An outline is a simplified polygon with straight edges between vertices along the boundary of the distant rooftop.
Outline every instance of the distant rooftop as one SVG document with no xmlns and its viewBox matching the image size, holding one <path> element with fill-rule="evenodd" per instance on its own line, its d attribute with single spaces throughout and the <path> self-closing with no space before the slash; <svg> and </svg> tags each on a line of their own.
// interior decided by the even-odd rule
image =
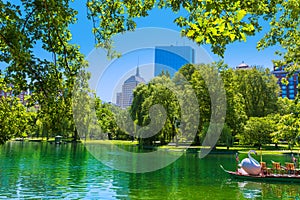
<svg viewBox="0 0 300 200">
<path fill-rule="evenodd" d="M 244 61 L 235 68 L 237 69 L 250 69 L 251 68 L 248 64 L 244 63 Z"/>
<path fill-rule="evenodd" d="M 141 77 L 139 71 L 139 67 L 137 67 L 136 72 L 136 73 L 137 74 L 133 75 L 127 79 L 124 83 L 139 82 L 140 83 L 141 82 L 145 83 L 147 81 L 143 80 L 145 79 Z"/>
</svg>

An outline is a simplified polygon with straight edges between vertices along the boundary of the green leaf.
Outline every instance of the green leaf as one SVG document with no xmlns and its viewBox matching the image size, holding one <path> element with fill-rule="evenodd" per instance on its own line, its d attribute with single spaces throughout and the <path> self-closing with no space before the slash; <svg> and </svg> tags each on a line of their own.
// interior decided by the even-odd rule
<svg viewBox="0 0 300 200">
<path fill-rule="evenodd" d="M 247 13 L 245 10 L 239 10 L 237 13 L 237 21 L 241 21 Z"/>
<path fill-rule="evenodd" d="M 195 31 L 193 30 L 189 30 L 186 35 L 188 37 L 193 37 L 195 33 Z"/>
<path fill-rule="evenodd" d="M 212 27 L 207 30 L 210 31 L 214 36 L 218 35 L 217 30 L 218 29 Z"/>
<path fill-rule="evenodd" d="M 236 34 L 230 34 L 229 36 L 232 42 L 233 41 L 234 41 L 236 36 L 234 35 Z"/>
<path fill-rule="evenodd" d="M 204 36 L 202 35 L 200 35 L 196 37 L 195 40 L 197 43 L 201 43 L 204 39 Z"/>
<path fill-rule="evenodd" d="M 241 36 L 243 41 L 246 42 L 246 37 L 244 33 L 240 33 L 240 37 Z"/>
<path fill-rule="evenodd" d="M 196 24 L 191 24 L 191 26 L 190 24 L 191 28 L 195 29 L 196 31 L 200 29 L 199 28 Z"/>
<path fill-rule="evenodd" d="M 224 32 L 225 28 L 225 24 L 223 23 L 222 22 L 219 26 L 219 32 L 222 33 Z"/>
</svg>

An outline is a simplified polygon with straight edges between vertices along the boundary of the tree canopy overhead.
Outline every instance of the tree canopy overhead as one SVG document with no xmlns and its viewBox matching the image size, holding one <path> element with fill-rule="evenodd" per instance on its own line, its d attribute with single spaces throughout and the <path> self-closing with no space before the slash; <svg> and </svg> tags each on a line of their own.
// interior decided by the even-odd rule
<svg viewBox="0 0 300 200">
<path fill-rule="evenodd" d="M 129 0 L 88 0 L 87 5 L 89 12 L 89 19 L 92 19 L 94 25 L 93 32 L 100 47 L 111 48 L 111 38 L 113 35 L 127 31 L 133 31 L 136 27 L 135 18 L 148 16 L 148 12 L 156 7 L 162 9 L 171 9 L 176 13 L 182 10 L 187 11 L 187 16 L 178 16 L 174 21 L 181 29 L 182 36 L 183 35 L 199 44 L 211 44 L 211 48 L 214 53 L 223 57 L 227 44 L 237 41 L 246 41 L 247 36 L 254 35 L 263 29 L 262 25 L 263 21 L 269 22 L 270 28 L 269 32 L 261 39 L 257 45 L 257 49 L 263 49 L 270 46 L 276 45 L 280 45 L 285 51 L 276 53 L 283 56 L 283 60 L 274 63 L 278 65 L 291 64 L 294 66 L 299 66 L 300 26 L 299 10 L 300 6 L 299 0 L 262 0 L 264 1 L 250 0 L 245 1 L 239 0 L 222 0 L 218 1 L 210 0 L 186 1 L 174 0 L 139 0 L 135 1 Z"/>
<path fill-rule="evenodd" d="M 0 72 L 0 78 L 4 78 L 5 83 L 13 84 L 15 93 L 28 89 L 33 92 L 28 100 L 28 107 L 38 103 L 40 108 L 37 114 L 39 121 L 44 123 L 44 128 L 56 133 L 67 130 L 73 132 L 76 140 L 76 129 L 73 121 L 72 98 L 72 92 L 75 80 L 81 69 L 85 68 L 87 64 L 77 45 L 71 44 L 72 34 L 70 30 L 70 25 L 76 23 L 78 11 L 71 7 L 72 0 L 17 0 L 12 2 L 4 0 L 0 0 L 0 63 L 7 65 L 4 73 Z M 87 10 L 87 16 L 91 21 L 93 25 L 91 29 L 95 37 L 97 46 L 106 48 L 110 55 L 113 51 L 112 37 L 116 34 L 135 30 L 136 26 L 135 19 L 141 17 L 147 17 L 149 11 L 155 8 L 164 9 L 170 9 L 175 13 L 183 10 L 188 14 L 184 16 L 178 16 L 174 21 L 181 29 L 182 35 L 200 44 L 210 44 L 213 52 L 223 57 L 227 44 L 237 41 L 246 41 L 247 37 L 253 35 L 262 30 L 262 24 L 264 20 L 270 23 L 270 30 L 260 41 L 257 47 L 261 49 L 278 44 L 285 50 L 281 53 L 283 60 L 275 64 L 281 65 L 288 64 L 293 70 L 300 65 L 300 20 L 299 16 L 300 10 L 299 0 L 249 0 L 245 1 L 237 0 L 200 0 L 196 1 L 168 0 L 87 0 L 86 4 Z M 37 53 L 37 49 L 47 55 L 46 59 Z M 65 121 L 69 122 L 68 126 L 63 125 Z"/>
<path fill-rule="evenodd" d="M 186 16 L 178 16 L 174 21 L 181 29 L 182 35 L 200 44 L 210 44 L 213 52 L 222 57 L 228 44 L 237 41 L 246 41 L 247 37 L 255 34 L 263 29 L 262 24 L 269 21 L 270 29 L 257 45 L 257 49 L 263 49 L 270 46 L 277 45 L 283 46 L 284 52 L 277 52 L 284 59 L 274 63 L 278 65 L 289 64 L 293 69 L 299 66 L 300 38 L 300 21 L 299 14 L 300 4 L 298 0 L 265 0 L 261 1 L 253 0 L 244 1 L 238 0 L 222 0 L 218 1 L 210 0 L 187 1 L 167 0 L 86 0 L 87 16 L 93 25 L 92 31 L 95 37 L 97 46 L 103 47 L 112 52 L 113 45 L 111 40 L 114 35 L 128 31 L 134 31 L 136 27 L 135 19 L 141 17 L 147 17 L 150 11 L 155 8 L 164 9 L 170 9 L 175 13 L 185 10 Z M 0 0 L 0 61 L 9 64 L 7 70 L 14 79 L 22 80 L 25 86 L 24 78 L 29 78 L 43 85 L 45 81 L 37 71 L 55 71 L 57 76 L 67 76 L 57 72 L 62 71 L 68 75 L 75 75 L 78 67 L 70 66 L 76 62 L 82 64 L 82 57 L 77 46 L 69 44 L 72 36 L 69 26 L 76 22 L 77 10 L 71 7 L 71 0 L 31 0 L 27 1 L 23 0 L 15 1 L 16 3 Z M 33 50 L 36 46 L 40 46 L 53 57 L 51 65 L 45 60 L 36 56 Z"/>
<path fill-rule="evenodd" d="M 155 8 L 164 9 L 170 9 L 175 13 L 183 10 L 187 15 L 177 17 L 174 21 L 181 29 L 183 35 L 199 44 L 210 44 L 213 52 L 223 57 L 227 44 L 237 41 L 246 41 L 247 36 L 254 35 L 263 29 L 262 25 L 265 21 L 269 22 L 270 29 L 257 45 L 258 50 L 278 44 L 285 50 L 277 53 L 284 59 L 275 63 L 279 65 L 288 64 L 293 68 L 299 66 L 300 26 L 299 10 L 300 6 L 299 0 L 265 0 L 261 1 L 253 0 L 244 1 L 238 0 L 222 0 L 218 1 L 210 0 L 189 1 L 167 0 L 87 0 L 87 16 L 93 24 L 92 30 L 98 46 L 111 50 L 112 46 L 111 40 L 114 35 L 128 31 L 134 31 L 136 27 L 135 19 L 141 17 L 147 17 L 150 11 Z M 45 63 L 34 55 L 32 49 L 40 44 L 44 50 L 52 53 L 54 65 L 63 64 L 66 71 L 72 72 L 73 69 L 68 62 L 69 58 L 74 56 L 78 48 L 69 43 L 72 37 L 69 27 L 70 24 L 76 23 L 77 10 L 73 9 L 69 0 L 60 0 L 56 1 L 50 0 L 20 0 L 15 3 L 0 0 L 0 32 L 0 61 L 10 64 L 8 68 L 12 71 L 19 71 L 24 68 L 29 69 L 31 78 L 40 79 L 31 67 L 39 64 L 41 68 Z M 18 72 L 14 77 L 21 79 L 28 74 Z"/>
</svg>

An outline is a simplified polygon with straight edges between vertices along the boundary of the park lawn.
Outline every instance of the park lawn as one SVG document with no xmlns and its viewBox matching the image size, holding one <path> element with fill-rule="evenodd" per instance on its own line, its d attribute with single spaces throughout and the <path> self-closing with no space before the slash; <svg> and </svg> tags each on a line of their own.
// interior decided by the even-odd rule
<svg viewBox="0 0 300 200">
<path fill-rule="evenodd" d="M 237 152 L 242 153 L 248 153 L 249 150 L 255 150 L 258 154 L 262 153 L 263 154 L 279 154 L 296 153 L 296 154 L 300 153 L 300 147 L 295 146 L 292 151 L 288 149 L 288 145 L 286 144 L 278 144 L 278 145 L 277 149 L 274 144 L 270 144 L 272 145 L 264 145 L 260 151 L 257 147 L 249 146 L 235 145 L 231 147 L 230 147 L 228 151 L 226 146 L 217 146 L 215 150 L 211 151 L 216 153 L 220 152 L 221 154 L 222 152 L 227 153 L 233 153 Z M 138 141 L 116 140 L 80 140 L 81 143 L 86 144 L 84 143 L 91 144 L 102 144 L 123 145 L 130 146 L 130 145 L 134 146 L 138 145 Z M 189 149 L 199 151 L 202 149 L 208 148 L 210 147 L 202 146 L 191 146 L 181 144 L 181 145 L 177 146 L 173 145 L 169 145 L 155 146 L 159 149 L 163 150 L 178 151 L 176 150 L 184 151 L 188 148 Z M 47 142 L 46 138 L 26 138 L 25 141 L 42 142 Z M 47 141 L 54 141 L 54 138 L 51 138 Z"/>
<path fill-rule="evenodd" d="M 275 146 L 276 145 L 266 145 L 262 147 L 262 150 L 261 150 L 256 147 L 250 146 L 246 146 L 236 145 L 232 147 L 228 148 L 230 149 L 228 151 L 226 146 L 217 146 L 215 150 L 211 151 L 213 152 L 218 153 L 233 153 L 237 152 L 242 153 L 248 153 L 249 150 L 255 150 L 258 154 L 262 153 L 263 154 L 279 154 L 296 153 L 300 153 L 300 147 L 294 147 L 292 151 L 288 149 L 288 145 L 284 144 L 279 144 L 277 149 Z M 157 148 L 172 150 L 186 149 L 187 147 L 187 146 L 182 145 L 175 147 L 177 146 L 164 145 Z M 200 146 L 189 146 L 188 148 L 191 149 L 201 149 L 208 148 L 210 147 Z"/>
<path fill-rule="evenodd" d="M 84 143 L 91 144 L 106 144 L 121 145 L 137 145 L 138 143 L 137 141 L 133 141 L 121 140 L 85 140 L 87 141 L 82 140 L 83 145 Z"/>
</svg>

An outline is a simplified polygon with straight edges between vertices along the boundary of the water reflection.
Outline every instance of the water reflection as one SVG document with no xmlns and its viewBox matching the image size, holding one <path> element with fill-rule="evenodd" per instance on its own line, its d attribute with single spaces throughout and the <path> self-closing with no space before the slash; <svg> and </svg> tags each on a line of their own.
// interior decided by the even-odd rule
<svg viewBox="0 0 300 200">
<path fill-rule="evenodd" d="M 126 190 L 124 186 L 128 185 L 128 174 L 121 174 L 106 167 L 90 156 L 83 145 L 57 145 L 34 143 L 10 142 L 0 148 L 0 198 L 19 199 L 26 199 L 30 198 L 41 199 L 47 198 L 88 199 L 92 198 L 101 199 L 117 199 L 116 196 L 122 196 Z"/>
<path fill-rule="evenodd" d="M 252 199 L 263 196 L 262 195 L 262 188 L 261 183 L 252 182 L 248 182 L 247 181 L 243 182 L 238 182 L 238 186 L 244 197 L 244 198 L 248 199 Z"/>
<path fill-rule="evenodd" d="M 257 182 L 247 181 L 243 181 L 241 182 L 237 182 L 238 187 L 240 191 L 245 199 L 300 199 L 300 189 L 299 185 L 291 183 L 290 184 L 280 183 L 275 183 Z"/>
<path fill-rule="evenodd" d="M 161 169 L 169 165 L 177 160 L 184 153 L 183 151 L 179 152 L 171 152 L 164 150 L 159 150 L 147 152 L 132 151 L 128 151 L 115 145 L 109 144 L 104 144 L 86 143 L 85 146 L 89 151 L 92 155 L 104 164 L 114 169 L 119 170 L 124 172 L 135 173 L 142 173 L 154 171 Z"/>
<path fill-rule="evenodd" d="M 226 169 L 235 169 L 235 160 L 234 155 L 209 155 L 203 159 L 199 159 L 196 153 L 185 153 L 175 162 L 165 168 L 152 172 L 135 174 L 133 173 L 126 173 L 114 170 L 104 165 L 92 156 L 83 145 L 70 145 L 72 144 L 61 145 L 21 142 L 12 142 L 0 147 L 0 199 L 4 198 L 9 199 L 43 199 L 47 198 L 66 199 L 160 199 L 214 199 L 218 200 L 245 199 L 299 199 L 300 190 L 300 186 L 296 184 L 268 183 L 250 182 L 233 180 L 226 174 L 221 169 L 218 165 L 223 164 Z M 286 158 L 283 156 L 275 159 L 284 162 Z M 265 156 L 265 160 L 274 158 Z"/>
</svg>

